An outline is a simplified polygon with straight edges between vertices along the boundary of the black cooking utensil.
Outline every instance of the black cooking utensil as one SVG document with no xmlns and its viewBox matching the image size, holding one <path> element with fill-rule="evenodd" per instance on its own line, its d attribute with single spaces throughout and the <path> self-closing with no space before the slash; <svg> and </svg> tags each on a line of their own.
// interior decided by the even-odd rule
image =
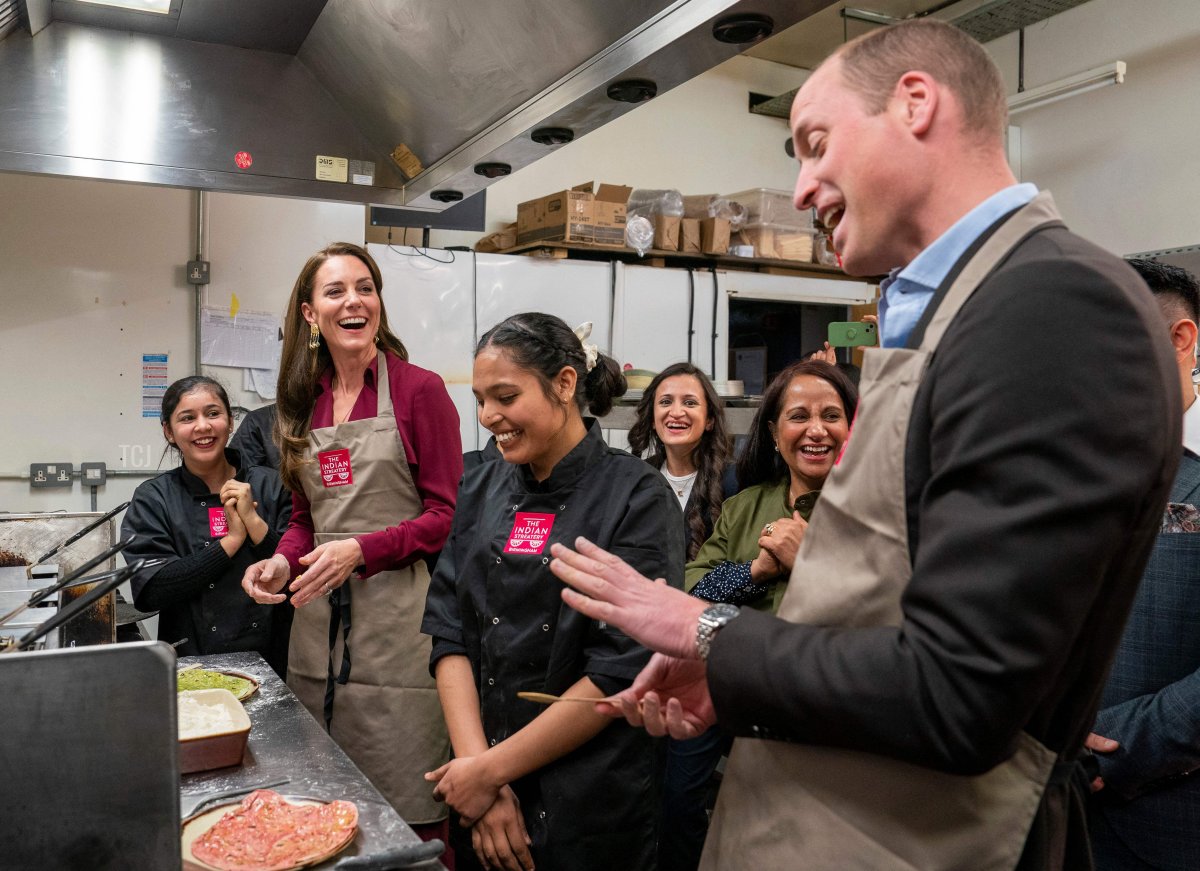
<svg viewBox="0 0 1200 871">
<path fill-rule="evenodd" d="M 402 869 L 429 862 L 438 857 L 445 851 L 445 846 L 440 839 L 433 840 L 392 848 L 367 855 L 347 857 L 334 864 L 334 871 L 392 871 Z"/>
<path fill-rule="evenodd" d="M 131 536 L 87 562 L 54 584 L 36 591 L 31 595 L 28 601 L 0 617 L 0 625 L 3 625 L 30 607 L 34 607 L 51 595 L 67 587 L 91 581 L 87 579 L 79 580 L 83 574 L 126 548 L 135 538 Z M 143 561 L 143 567 L 149 567 L 155 565 L 159 561 Z"/>
<path fill-rule="evenodd" d="M 35 560 L 34 565 L 40 564 L 64 548 L 77 541 L 128 507 L 131 503 L 127 501 L 116 507 L 65 540 Z"/>
<path fill-rule="evenodd" d="M 142 568 L 145 560 L 139 560 L 133 564 L 114 571 L 90 578 L 78 579 L 79 583 L 91 583 L 99 578 L 95 587 L 40 624 L 16 642 L 0 652 L 3 653 L 26 649 L 34 642 L 83 613 L 93 604 L 118 586 Z"/>
<path fill-rule="evenodd" d="M 188 812 L 181 814 L 185 819 L 194 815 L 202 808 L 219 801 L 244 795 L 259 789 L 268 789 L 288 784 L 290 778 L 282 777 L 276 779 L 253 785 L 234 788 L 212 793 L 201 797 Z"/>
<path fill-rule="evenodd" d="M 77 578 L 124 550 L 134 541 L 136 537 L 132 535 L 120 541 L 105 551 L 83 564 L 63 578 L 59 583 L 64 584 Z"/>
</svg>

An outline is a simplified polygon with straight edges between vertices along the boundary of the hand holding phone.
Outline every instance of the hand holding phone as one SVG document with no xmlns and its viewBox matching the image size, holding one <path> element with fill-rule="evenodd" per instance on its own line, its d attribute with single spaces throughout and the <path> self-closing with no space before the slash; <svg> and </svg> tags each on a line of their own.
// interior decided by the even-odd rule
<svg viewBox="0 0 1200 871">
<path fill-rule="evenodd" d="M 870 322 L 857 321 L 853 322 L 833 322 L 828 325 L 828 341 L 831 346 L 838 347 L 873 346 L 877 344 L 877 325 Z"/>
</svg>

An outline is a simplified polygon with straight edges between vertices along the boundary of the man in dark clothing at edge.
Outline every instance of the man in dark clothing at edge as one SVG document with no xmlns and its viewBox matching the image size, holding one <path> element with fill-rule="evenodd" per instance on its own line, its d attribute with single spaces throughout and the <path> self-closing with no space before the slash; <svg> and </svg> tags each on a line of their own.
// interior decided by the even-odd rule
<svg viewBox="0 0 1200 871">
<path fill-rule="evenodd" d="M 1089 821 L 1097 871 L 1194 871 L 1200 867 L 1200 780 L 1192 774 L 1200 765 L 1200 570 L 1200 531 L 1195 527 L 1200 496 L 1200 407 L 1193 382 L 1200 307 L 1200 281 L 1185 269 L 1156 261 L 1130 260 L 1157 299 L 1177 361 L 1179 388 L 1183 404 L 1184 436 L 1181 461 L 1170 496 L 1170 505 L 1139 589 L 1103 695 L 1094 730 L 1087 743 L 1095 752 L 1098 771 Z"/>
<path fill-rule="evenodd" d="M 842 46 L 800 88 L 790 116 L 799 170 L 796 207 L 817 209 L 849 274 L 886 274 L 880 308 L 881 347 L 864 354 L 859 412 L 841 460 L 813 514 L 778 616 L 694 600 L 664 586 L 642 584 L 622 562 L 580 539 L 577 552 L 555 545 L 553 571 L 574 588 L 563 593 L 567 604 L 623 630 L 659 653 L 609 710 L 654 733 L 689 739 L 715 722 L 737 735 L 701 867 L 846 871 L 997 871 L 1091 867 L 1084 812 L 1088 784 L 1079 757 L 1179 463 L 1182 415 L 1174 362 L 1155 303 L 1130 266 L 1067 231 L 1048 194 L 1016 181 L 1005 158 L 1006 99 L 1003 82 L 983 47 L 955 27 L 927 19 L 881 28 Z"/>
</svg>

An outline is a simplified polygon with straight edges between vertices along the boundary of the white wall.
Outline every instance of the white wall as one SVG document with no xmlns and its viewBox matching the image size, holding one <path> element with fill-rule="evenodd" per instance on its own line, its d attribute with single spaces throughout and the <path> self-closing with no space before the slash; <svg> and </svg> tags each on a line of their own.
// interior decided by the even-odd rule
<svg viewBox="0 0 1200 871">
<path fill-rule="evenodd" d="M 1069 227 L 1118 255 L 1200 243 L 1200 62 L 1200 4 L 1193 0 L 1093 0 L 1026 30 L 1025 85 L 1027 89 L 1119 59 L 1128 63 L 1126 83 L 1072 97 L 1044 108 L 1022 112 L 1012 119 L 1022 130 L 1022 178 L 1051 191 Z M 1016 93 L 1017 38 L 1014 33 L 988 45 L 1006 75 L 1010 93 Z"/>
<path fill-rule="evenodd" d="M 168 379 L 193 373 L 193 321 L 195 290 L 184 281 L 184 265 L 195 253 L 195 192 L 86 180 L 0 173 L 0 358 L 6 414 L 0 441 L 0 511 L 89 510 L 91 492 L 76 482 L 70 489 L 35 490 L 13 477 L 28 473 L 30 463 L 104 461 L 111 469 L 155 471 L 162 453 L 163 437 L 157 420 L 141 418 L 141 354 L 169 353 Z M 212 282 L 203 292 L 204 304 L 227 308 L 236 292 L 241 308 L 281 313 L 298 270 L 310 253 L 334 239 L 362 240 L 364 210 L 360 206 L 224 194 L 209 195 L 207 256 L 212 262 Z M 140 478 L 111 478 L 98 493 L 98 507 L 104 511 L 128 499 Z M 241 370 L 206 367 L 204 371 L 225 383 L 235 404 L 256 407 L 262 400 L 241 390 Z"/>
<path fill-rule="evenodd" d="M 333 241 L 363 242 L 364 209 L 362 205 L 219 193 L 208 195 L 208 256 L 212 263 L 212 280 L 205 290 L 205 305 L 228 310 L 235 293 L 241 308 L 276 313 L 280 324 L 298 272 L 311 254 Z M 242 391 L 242 370 L 205 367 L 206 373 L 221 379 L 229 390 L 231 401 L 251 409 L 265 403 L 257 394 Z"/>
</svg>

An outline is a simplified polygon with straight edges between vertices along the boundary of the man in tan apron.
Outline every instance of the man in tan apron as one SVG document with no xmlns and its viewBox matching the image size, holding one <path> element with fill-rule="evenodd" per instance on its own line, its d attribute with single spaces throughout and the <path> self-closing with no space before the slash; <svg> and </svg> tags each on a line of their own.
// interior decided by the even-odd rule
<svg viewBox="0 0 1200 871">
<path fill-rule="evenodd" d="M 332 737 L 409 824 L 430 823 L 446 817 L 445 805 L 435 801 L 422 775 L 448 760 L 449 744 L 435 685 L 427 669 L 431 640 L 419 631 L 430 577 L 424 560 L 365 578 L 352 577 L 325 598 L 316 599 L 295 612 L 290 645 L 287 683 L 315 718 L 326 724 Z M 314 459 L 347 451 L 354 487 L 324 485 L 323 474 L 339 474 L 328 461 L 307 463 L 302 472 L 305 495 L 310 501 L 316 544 L 370 533 L 422 513 L 422 503 L 411 473 L 394 415 L 386 360 L 381 352 L 377 372 L 377 416 L 314 429 L 309 432 L 309 452 Z"/>
<path fill-rule="evenodd" d="M 1087 785 L 1076 760 L 1161 514 L 1178 457 L 1179 413 L 1171 356 L 1152 302 L 1129 268 L 1065 230 L 1049 196 L 1015 184 L 1002 151 L 1004 85 L 980 47 L 951 26 L 923 20 L 885 28 L 849 44 L 808 79 L 792 110 L 794 140 L 801 167 L 796 204 L 819 210 L 850 273 L 871 275 L 902 264 L 880 314 L 885 347 L 865 354 L 858 419 L 814 513 L 778 616 L 689 602 L 660 587 L 637 602 L 622 567 L 584 545 L 585 558 L 556 550 L 555 572 L 588 595 L 564 594 L 569 604 L 619 627 L 668 657 L 655 659 L 621 701 L 628 719 L 685 738 L 714 719 L 737 736 L 701 863 L 704 869 L 793 869 L 934 871 L 1085 868 L 1091 865 L 1080 808 Z M 1114 374 L 1113 360 L 1137 361 Z"/>
</svg>

